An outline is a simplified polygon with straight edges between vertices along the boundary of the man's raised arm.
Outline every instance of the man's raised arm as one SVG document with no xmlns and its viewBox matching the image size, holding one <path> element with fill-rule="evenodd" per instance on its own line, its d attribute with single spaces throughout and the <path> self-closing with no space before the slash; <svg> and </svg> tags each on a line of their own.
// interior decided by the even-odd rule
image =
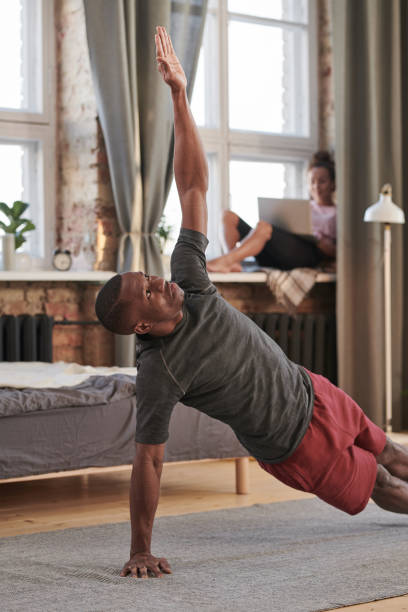
<svg viewBox="0 0 408 612">
<path fill-rule="evenodd" d="M 182 209 L 182 227 L 198 231 L 206 235 L 207 231 L 207 218 L 206 195 L 208 187 L 208 169 L 206 157 L 200 137 L 188 103 L 186 91 L 187 80 L 182 67 L 175 53 L 169 36 L 164 27 L 158 26 L 155 40 L 158 69 L 171 90 L 174 110 L 174 132 L 175 136 L 174 159 L 174 166 L 175 178 Z"/>
</svg>

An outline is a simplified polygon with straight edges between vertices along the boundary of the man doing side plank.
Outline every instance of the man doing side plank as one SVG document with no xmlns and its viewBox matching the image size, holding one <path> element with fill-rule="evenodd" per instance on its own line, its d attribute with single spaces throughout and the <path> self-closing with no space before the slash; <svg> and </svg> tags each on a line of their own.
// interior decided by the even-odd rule
<svg viewBox="0 0 408 612">
<path fill-rule="evenodd" d="M 208 178 L 206 158 L 186 97 L 186 78 L 165 28 L 158 27 L 156 37 L 157 62 L 160 73 L 170 88 L 174 109 L 175 151 L 174 170 L 182 211 L 182 228 L 171 260 L 172 282 L 140 272 L 131 272 L 115 275 L 100 291 L 96 304 L 97 315 L 106 328 L 118 334 L 137 334 L 138 352 L 136 449 L 130 487 L 131 542 L 130 558 L 121 571 L 121 576 L 146 577 L 171 573 L 167 559 L 154 557 L 151 552 L 152 527 L 159 497 L 159 487 L 169 422 L 174 405 L 180 401 L 230 425 L 239 440 L 263 469 L 294 488 L 313 493 L 330 504 L 350 514 L 362 512 L 371 497 L 383 509 L 408 514 L 408 452 L 387 438 L 382 430 L 369 420 L 353 400 L 323 377 L 310 372 L 289 360 L 277 344 L 244 315 L 229 305 L 219 294 L 207 275 L 205 254 L 207 221 L 206 196 Z"/>
</svg>

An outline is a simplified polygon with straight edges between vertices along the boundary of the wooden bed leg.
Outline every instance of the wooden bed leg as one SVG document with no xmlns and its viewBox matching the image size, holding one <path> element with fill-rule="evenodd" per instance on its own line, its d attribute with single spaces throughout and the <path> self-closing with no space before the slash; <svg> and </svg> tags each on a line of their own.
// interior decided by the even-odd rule
<svg viewBox="0 0 408 612">
<path fill-rule="evenodd" d="M 240 457 L 235 459 L 236 486 L 236 494 L 249 494 L 249 457 Z"/>
</svg>

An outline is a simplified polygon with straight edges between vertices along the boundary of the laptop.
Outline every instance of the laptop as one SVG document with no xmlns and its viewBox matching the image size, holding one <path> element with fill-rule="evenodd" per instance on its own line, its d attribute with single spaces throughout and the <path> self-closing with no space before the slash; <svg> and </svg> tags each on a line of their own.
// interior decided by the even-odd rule
<svg viewBox="0 0 408 612">
<path fill-rule="evenodd" d="M 260 220 L 266 221 L 270 224 L 313 241 L 316 240 L 313 234 L 312 221 L 312 214 L 309 200 L 301 199 L 283 199 L 259 197 L 258 202 L 259 216 Z"/>
</svg>

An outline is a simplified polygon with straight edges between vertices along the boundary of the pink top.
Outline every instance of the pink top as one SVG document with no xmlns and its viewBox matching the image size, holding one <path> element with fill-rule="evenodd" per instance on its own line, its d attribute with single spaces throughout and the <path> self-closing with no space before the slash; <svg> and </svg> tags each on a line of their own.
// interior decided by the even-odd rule
<svg viewBox="0 0 408 612">
<path fill-rule="evenodd" d="M 336 206 L 321 206 L 311 199 L 310 203 L 312 210 L 312 226 L 314 235 L 320 240 L 323 237 L 331 239 L 335 244 L 336 240 L 336 220 L 337 210 Z"/>
</svg>

